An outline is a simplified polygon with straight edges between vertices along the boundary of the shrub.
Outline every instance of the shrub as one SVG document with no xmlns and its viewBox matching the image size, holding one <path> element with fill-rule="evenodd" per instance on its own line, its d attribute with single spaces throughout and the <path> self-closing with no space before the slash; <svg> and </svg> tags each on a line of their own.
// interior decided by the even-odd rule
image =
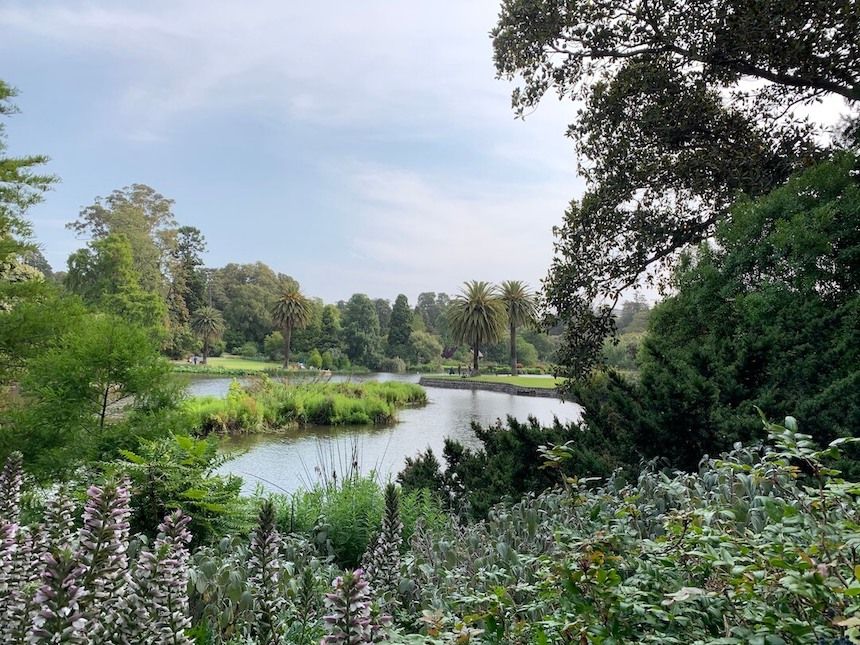
<svg viewBox="0 0 860 645">
<path fill-rule="evenodd" d="M 382 372 L 399 373 L 406 373 L 406 363 L 401 357 L 394 357 L 392 358 L 383 358 L 379 363 L 378 369 Z"/>
</svg>

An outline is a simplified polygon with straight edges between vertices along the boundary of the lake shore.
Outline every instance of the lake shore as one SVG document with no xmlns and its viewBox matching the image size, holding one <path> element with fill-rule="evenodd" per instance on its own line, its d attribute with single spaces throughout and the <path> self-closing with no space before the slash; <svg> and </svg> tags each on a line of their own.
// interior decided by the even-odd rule
<svg viewBox="0 0 860 645">
<path fill-rule="evenodd" d="M 526 384 L 519 382 L 506 383 L 500 380 L 494 381 L 463 377 L 421 377 L 419 385 L 426 387 L 467 390 L 478 390 L 505 393 L 520 396 L 525 396 L 549 398 L 564 400 L 555 384 L 549 387 L 544 384 Z"/>
</svg>

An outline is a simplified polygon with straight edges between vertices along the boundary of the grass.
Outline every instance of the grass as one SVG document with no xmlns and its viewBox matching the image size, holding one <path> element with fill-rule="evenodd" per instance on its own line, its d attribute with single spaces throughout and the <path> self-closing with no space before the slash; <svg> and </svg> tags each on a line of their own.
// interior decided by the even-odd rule
<svg viewBox="0 0 860 645">
<path fill-rule="evenodd" d="M 199 364 L 195 365 L 182 361 L 173 361 L 173 370 L 177 372 L 225 376 L 239 376 L 265 374 L 274 375 L 319 374 L 321 370 L 308 370 L 284 369 L 282 362 L 260 359 L 246 358 L 227 354 L 217 357 L 208 357 L 206 365 Z M 352 374 L 362 374 L 370 371 L 363 367 L 354 366 L 344 372 Z"/>
<path fill-rule="evenodd" d="M 555 389 L 562 381 L 561 379 L 557 380 L 550 376 L 543 377 L 539 376 L 485 375 L 464 378 L 458 375 L 453 375 L 443 374 L 441 375 L 428 375 L 429 378 L 449 380 L 465 380 L 477 382 L 510 384 L 518 387 L 538 389 Z"/>
<path fill-rule="evenodd" d="M 275 431 L 287 427 L 311 425 L 387 425 L 396 421 L 397 411 L 404 407 L 425 404 L 427 400 L 425 390 L 416 384 L 399 382 L 337 383 L 313 383 L 292 385 L 267 379 L 244 388 L 235 381 L 224 399 L 210 396 L 188 399 L 183 407 L 187 425 L 195 434 L 255 432 Z"/>
</svg>

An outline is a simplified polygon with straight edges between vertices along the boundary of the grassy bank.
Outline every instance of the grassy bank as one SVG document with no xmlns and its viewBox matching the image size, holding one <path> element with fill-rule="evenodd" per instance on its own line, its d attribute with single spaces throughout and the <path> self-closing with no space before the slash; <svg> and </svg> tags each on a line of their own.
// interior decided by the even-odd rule
<svg viewBox="0 0 860 645">
<path fill-rule="evenodd" d="M 233 383 L 227 396 L 222 398 L 208 396 L 190 399 L 183 404 L 188 426 L 196 434 L 276 431 L 281 428 L 308 425 L 385 425 L 395 422 L 397 411 L 403 407 L 421 405 L 427 402 L 425 390 L 416 384 L 396 382 L 286 384 L 266 379 L 247 387 Z"/>
<path fill-rule="evenodd" d="M 182 361 L 176 361 L 172 363 L 174 372 L 220 376 L 251 376 L 265 374 L 272 376 L 305 375 L 318 375 L 325 372 L 320 370 L 308 369 L 301 370 L 295 369 L 284 369 L 282 362 L 247 358 L 230 355 L 225 355 L 218 357 L 208 357 L 206 366 L 199 364 L 195 365 Z M 363 367 L 353 367 L 343 372 L 339 371 L 332 373 L 364 374 L 370 371 Z"/>
<path fill-rule="evenodd" d="M 457 375 L 441 374 L 427 375 L 430 378 L 444 380 L 459 380 L 489 383 L 497 383 L 513 385 L 518 387 L 542 389 L 553 389 L 562 383 L 562 379 L 555 379 L 550 376 L 543 377 L 537 376 L 486 375 L 481 375 L 474 377 L 465 377 Z"/>
</svg>

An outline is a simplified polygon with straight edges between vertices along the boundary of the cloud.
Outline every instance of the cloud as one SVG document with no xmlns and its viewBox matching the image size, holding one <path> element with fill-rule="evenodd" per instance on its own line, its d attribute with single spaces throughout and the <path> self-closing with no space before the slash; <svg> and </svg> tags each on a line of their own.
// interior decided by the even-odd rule
<svg viewBox="0 0 860 645">
<path fill-rule="evenodd" d="M 405 283 L 421 290 L 445 290 L 455 294 L 465 280 L 479 279 L 497 282 L 506 279 L 524 279 L 536 288 L 545 275 L 552 255 L 552 226 L 557 224 L 575 186 L 541 182 L 530 186 L 465 181 L 383 167 L 370 167 L 353 170 L 348 187 L 355 206 L 349 257 L 331 262 L 325 269 L 305 275 L 304 280 L 312 292 L 336 287 L 343 298 L 355 291 L 367 291 L 367 285 L 379 285 L 380 291 L 371 295 L 393 298 Z M 418 292 L 406 294 L 414 298 Z"/>
</svg>

